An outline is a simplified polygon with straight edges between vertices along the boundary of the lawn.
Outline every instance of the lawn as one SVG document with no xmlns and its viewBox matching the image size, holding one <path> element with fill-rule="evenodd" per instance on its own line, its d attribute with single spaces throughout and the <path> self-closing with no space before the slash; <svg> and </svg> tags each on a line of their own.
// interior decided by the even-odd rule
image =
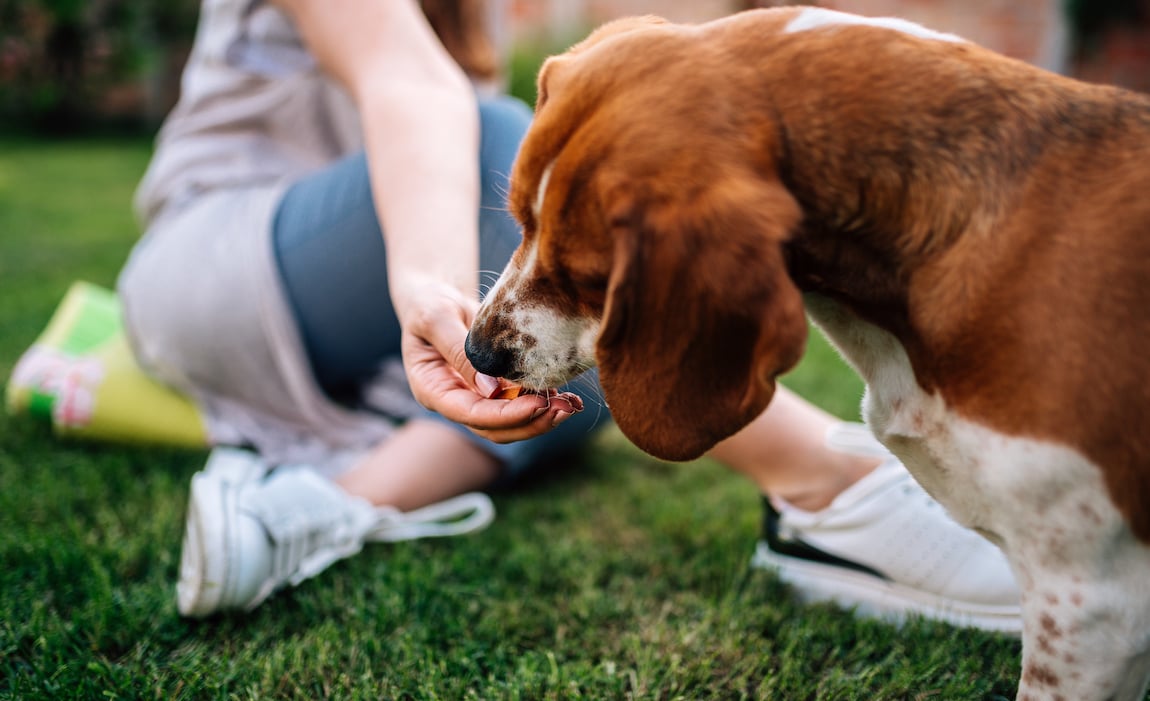
<svg viewBox="0 0 1150 701">
<path fill-rule="evenodd" d="M 827 606 L 802 607 L 772 575 L 747 569 L 761 515 L 755 489 L 713 463 L 667 464 L 645 457 L 609 429 L 569 466 L 494 495 L 500 516 L 485 533 L 444 541 L 375 546 L 247 614 L 191 623 L 176 616 L 174 589 L 189 477 L 205 460 L 203 451 L 63 442 L 32 420 L 0 414 L 0 698 L 27 699 L 987 699 L 1013 695 L 1018 679 L 1018 641 L 917 620 L 898 629 Z M 109 286 L 137 234 L 129 209 L 131 192 L 147 161 L 149 144 L 143 140 L 60 142 L 0 140 L 0 382 L 6 381 L 20 353 L 33 341 L 71 281 L 79 278 Z M 854 419 L 862 386 L 817 337 L 803 364 L 785 383 L 840 416 Z"/>
</svg>

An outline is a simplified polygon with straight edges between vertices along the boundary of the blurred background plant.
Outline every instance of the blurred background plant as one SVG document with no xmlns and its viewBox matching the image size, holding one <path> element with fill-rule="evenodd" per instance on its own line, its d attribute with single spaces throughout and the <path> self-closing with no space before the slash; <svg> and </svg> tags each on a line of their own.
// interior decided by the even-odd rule
<svg viewBox="0 0 1150 701">
<path fill-rule="evenodd" d="M 1097 45 L 1106 32 L 1118 26 L 1134 24 L 1144 24 L 1150 21 L 1150 3 L 1146 0 L 1066 0 L 1066 11 L 1074 30 L 1079 49 L 1088 51 L 1098 49 Z"/>
<path fill-rule="evenodd" d="M 180 69 L 192 40 L 199 4 L 198 0 L 0 0 L 0 118 L 5 126 L 64 134 L 94 127 L 143 127 L 153 125 L 174 99 Z"/>
<path fill-rule="evenodd" d="M 0 131 L 29 131 L 54 135 L 114 131 L 151 132 L 178 97 L 179 75 L 193 40 L 200 0 L 0 0 Z M 1030 0 L 1010 4 L 972 0 L 886 1 L 821 0 L 806 3 L 871 14 L 899 14 L 928 24 L 941 23 L 952 31 L 968 30 L 974 39 L 1009 53 L 1035 39 L 1024 34 L 1039 31 L 1036 18 L 1044 12 L 1061 13 L 1065 20 L 1064 64 L 1056 68 L 1085 79 L 1120 84 L 1137 89 L 1150 89 L 1150 0 Z M 775 0 L 729 0 L 641 2 L 634 0 L 491 0 L 502 5 L 511 21 L 495 28 L 507 50 L 508 84 L 511 92 L 531 102 L 534 96 L 534 71 L 542 57 L 561 50 L 589 28 L 613 16 L 654 11 L 679 21 L 696 21 L 747 7 L 781 4 Z"/>
</svg>

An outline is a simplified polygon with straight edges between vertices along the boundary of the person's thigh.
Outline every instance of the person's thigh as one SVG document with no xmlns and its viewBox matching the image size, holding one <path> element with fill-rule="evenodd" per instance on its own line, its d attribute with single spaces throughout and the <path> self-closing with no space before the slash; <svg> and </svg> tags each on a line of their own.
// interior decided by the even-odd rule
<svg viewBox="0 0 1150 701">
<path fill-rule="evenodd" d="M 196 201 L 155 221 L 133 249 L 117 280 L 117 292 L 123 308 L 125 326 L 137 361 L 155 378 L 193 396 L 213 395 L 256 405 L 269 393 L 263 386 L 273 376 L 275 343 L 268 338 L 269 314 L 266 303 L 269 283 L 274 283 L 274 272 L 266 262 L 267 240 L 266 215 L 279 195 L 273 188 L 250 188 L 211 192 L 198 197 Z"/>
</svg>

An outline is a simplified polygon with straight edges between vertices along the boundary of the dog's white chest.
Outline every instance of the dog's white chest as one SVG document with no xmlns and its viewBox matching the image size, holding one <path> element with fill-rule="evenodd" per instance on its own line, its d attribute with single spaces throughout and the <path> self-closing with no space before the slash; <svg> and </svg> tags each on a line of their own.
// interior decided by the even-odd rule
<svg viewBox="0 0 1150 701">
<path fill-rule="evenodd" d="M 906 351 L 893 335 L 854 316 L 834 301 L 818 295 L 808 295 L 803 299 L 811 316 L 867 384 L 862 414 L 876 437 L 902 460 L 918 481 L 962 523 L 985 533 L 997 541 L 1008 541 L 1035 525 L 1021 522 L 1025 514 L 1065 508 L 1068 521 L 1081 520 L 1083 513 L 1098 514 L 1102 522 L 1098 535 L 1122 520 L 1107 496 L 1100 470 L 1081 454 L 1061 444 L 1004 434 L 956 413 L 938 394 L 928 394 L 918 385 Z M 1049 485 L 1048 493 L 1040 493 L 1039 485 Z M 1082 533 L 1083 540 L 1092 540 L 1090 533 Z"/>
<path fill-rule="evenodd" d="M 1070 659 L 1083 666 L 1074 678 L 1061 679 L 1052 698 L 1134 698 L 1138 689 L 1113 686 L 1120 678 L 1137 686 L 1150 670 L 1150 655 L 1136 652 L 1150 647 L 1150 607 L 1143 605 L 1145 583 L 1150 580 L 1150 549 L 1135 539 L 1109 497 L 1100 469 L 1068 445 L 1003 434 L 953 412 L 939 396 L 925 393 L 917 383 L 904 348 L 891 334 L 858 319 L 836 303 L 818 295 L 804 297 L 810 315 L 868 384 L 862 412 L 876 437 L 897 455 L 920 483 L 960 522 L 980 531 L 1004 548 L 1013 566 L 1026 607 L 1026 625 L 1041 633 L 1042 646 L 1029 646 L 1024 653 L 1024 676 L 1064 667 Z"/>
<path fill-rule="evenodd" d="M 954 480 L 968 478 L 950 473 L 940 467 L 954 459 L 953 436 L 956 420 L 940 397 L 928 394 L 918 385 L 905 350 L 895 337 L 882 329 L 860 320 L 837 303 L 820 295 L 806 294 L 804 301 L 810 316 L 867 384 L 863 402 L 863 416 L 876 437 L 899 456 L 925 488 L 969 525 L 977 525 L 977 514 L 968 512 L 950 496 L 958 491 L 968 493 L 975 485 L 956 485 Z"/>
</svg>

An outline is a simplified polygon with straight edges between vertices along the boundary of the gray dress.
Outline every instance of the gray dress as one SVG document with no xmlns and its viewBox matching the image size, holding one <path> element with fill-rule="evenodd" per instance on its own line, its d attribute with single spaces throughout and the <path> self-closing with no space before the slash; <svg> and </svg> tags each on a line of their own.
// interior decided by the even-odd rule
<svg viewBox="0 0 1150 701">
<path fill-rule="evenodd" d="M 208 0 L 203 4 L 198 34 L 183 78 L 181 98 L 159 133 L 154 157 L 138 190 L 134 205 L 145 231 L 117 282 L 130 341 L 141 365 L 156 378 L 190 395 L 203 411 L 213 443 L 251 445 L 273 462 L 304 462 L 332 471 L 389 434 L 393 422 L 377 412 L 351 410 L 329 400 L 316 384 L 278 276 L 272 249 L 272 223 L 278 201 L 287 187 L 302 176 L 362 147 L 357 111 L 346 93 L 319 71 L 290 22 L 277 9 L 248 0 Z M 391 367 L 371 394 L 395 418 L 414 408 L 400 369 Z"/>
</svg>

